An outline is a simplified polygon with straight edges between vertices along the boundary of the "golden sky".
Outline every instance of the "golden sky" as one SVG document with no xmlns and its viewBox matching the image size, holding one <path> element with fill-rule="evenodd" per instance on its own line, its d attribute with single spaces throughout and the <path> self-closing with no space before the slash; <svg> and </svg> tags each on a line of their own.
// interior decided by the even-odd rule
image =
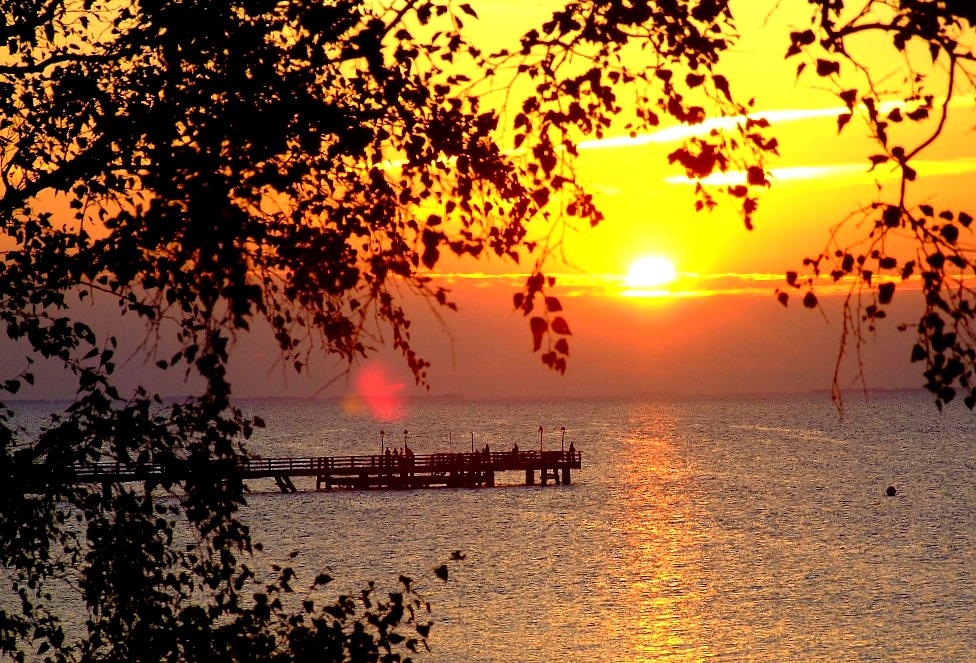
<svg viewBox="0 0 976 663">
<path fill-rule="evenodd" d="M 694 213 L 694 188 L 677 167 L 667 166 L 667 155 L 686 137 L 729 121 L 714 117 L 700 127 L 669 126 L 632 138 L 621 131 L 602 140 L 584 140 L 577 167 L 582 181 L 591 187 L 607 220 L 597 229 L 566 236 L 567 265 L 554 264 L 550 269 L 565 274 L 573 284 L 603 287 L 609 280 L 625 278 L 632 262 L 646 255 L 662 255 L 672 260 L 683 277 L 673 288 L 677 291 L 711 290 L 709 283 L 718 276 L 743 275 L 750 283 L 758 273 L 780 276 L 788 269 L 796 269 L 804 256 L 821 251 L 829 228 L 858 207 L 876 200 L 878 187 L 895 185 L 895 172 L 882 166 L 869 174 L 867 156 L 878 150 L 867 138 L 865 126 L 854 121 L 838 136 L 836 117 L 845 111 L 837 98 L 816 76 L 795 77 L 798 58 L 784 60 L 789 30 L 804 27 L 809 21 L 808 3 L 766 0 L 735 3 L 734 8 L 742 38 L 720 66 L 740 98 L 756 98 L 756 115 L 768 119 L 780 145 L 781 157 L 771 160 L 773 187 L 763 195 L 755 232 L 747 232 L 729 206 L 707 215 Z M 976 118 L 970 90 L 954 106 L 955 114 L 940 144 L 921 157 L 918 169 L 923 180 L 917 188 L 921 200 L 938 197 L 947 204 L 966 205 L 963 182 L 976 170 L 976 140 L 972 131 Z M 488 44 L 504 46 L 504 36 L 519 32 L 513 28 L 540 20 L 553 2 L 530 1 L 475 3 Z M 891 49 L 878 48 L 874 62 L 880 71 L 895 70 Z M 510 267 L 469 263 L 459 271 L 496 273 Z M 735 183 L 736 172 L 724 180 L 715 177 L 714 184 Z M 893 131 L 892 140 L 912 138 Z"/>
<path fill-rule="evenodd" d="M 856 119 L 838 136 L 837 117 L 844 110 L 836 95 L 814 76 L 796 77 L 798 59 L 784 60 L 790 30 L 808 26 L 809 5 L 801 0 L 737 2 L 734 6 L 742 39 L 720 66 L 737 95 L 756 98 L 756 114 L 768 119 L 780 145 L 780 157 L 771 160 L 773 186 L 762 195 L 754 231 L 747 231 L 730 205 L 708 214 L 694 212 L 694 187 L 678 168 L 667 166 L 667 155 L 681 139 L 703 127 L 667 126 L 631 139 L 623 131 L 583 143 L 577 171 L 594 192 L 607 220 L 597 228 L 565 236 L 566 262 L 549 265 L 547 273 L 557 273 L 573 332 L 569 374 L 564 378 L 550 376 L 526 354 L 531 346 L 525 320 L 511 311 L 510 298 L 521 274 L 509 264 L 466 262 L 446 278 L 463 307 L 461 316 L 447 319 L 453 353 L 447 366 L 434 364 L 435 392 L 513 393 L 519 391 L 548 395 L 757 392 L 829 388 L 838 351 L 841 318 L 839 297 L 822 297 L 823 310 L 783 309 L 773 295 L 788 270 L 802 270 L 802 259 L 824 249 L 832 227 L 897 183 L 895 172 L 882 166 L 869 173 L 868 156 L 878 151 Z M 915 199 L 941 208 L 976 209 L 971 191 L 976 163 L 976 111 L 971 90 L 960 89 L 942 140 L 919 157 Z M 875 387 L 920 386 L 919 366 L 907 363 L 912 336 L 895 332 L 895 324 L 915 320 L 910 294 L 898 295 L 890 323 L 863 352 L 869 385 Z M 501 45 L 514 26 L 539 19 L 551 3 L 530 1 L 474 3 L 489 41 Z M 679 275 L 664 297 L 621 297 L 631 264 L 648 256 L 662 256 L 672 261 Z M 900 67 L 886 44 L 855 43 L 884 76 Z M 895 127 L 891 139 L 909 145 L 918 137 Z M 843 384 L 853 384 L 856 362 L 848 362 Z"/>
<path fill-rule="evenodd" d="M 822 310 L 804 310 L 798 301 L 785 310 L 773 296 L 788 270 L 801 270 L 803 258 L 823 251 L 831 228 L 858 208 L 877 199 L 879 188 L 893 186 L 893 173 L 882 166 L 869 174 L 867 156 L 875 152 L 863 123 L 852 121 L 842 135 L 837 134 L 838 98 L 813 76 L 796 79 L 796 60 L 784 61 L 790 30 L 807 27 L 809 6 L 805 0 L 741 0 L 733 5 L 742 40 L 719 65 L 737 97 L 756 99 L 755 112 L 769 120 L 782 154 L 770 162 L 773 184 L 762 196 L 751 233 L 728 204 L 711 213 L 694 212 L 694 187 L 666 158 L 682 138 L 705 127 L 667 126 L 632 138 L 622 129 L 582 142 L 577 169 L 607 219 L 596 229 L 570 233 L 564 239 L 565 259 L 546 266 L 547 273 L 558 275 L 558 288 L 572 332 L 569 370 L 564 378 L 544 368 L 534 354 L 527 320 L 512 309 L 512 301 L 525 269 L 499 260 L 445 262 L 437 271 L 462 309 L 439 320 L 422 301 L 409 304 L 417 349 L 434 363 L 430 373 L 432 393 L 460 393 L 475 396 L 598 396 L 799 391 L 830 388 L 840 333 L 840 297 L 821 297 Z M 916 201 L 976 212 L 973 195 L 976 164 L 975 111 L 972 90 L 961 90 L 943 139 L 920 157 Z M 272 340 L 260 331 L 242 339 L 232 373 L 237 396 L 340 394 L 355 389 L 356 376 L 332 382 L 343 368 L 326 359 L 315 363 L 309 375 L 291 376 L 277 363 Z M 881 329 L 862 357 L 871 387 L 921 385 L 918 365 L 908 364 L 911 336 L 893 331 L 896 323 L 913 321 L 912 295 L 899 290 L 889 325 Z M 467 21 L 486 50 L 513 46 L 523 32 L 546 18 L 557 3 L 538 0 L 469 0 L 481 18 Z M 653 297 L 626 297 L 628 272 L 635 262 L 654 255 L 673 262 L 678 277 L 672 284 L 653 287 Z M 394 353 L 382 352 L 364 367 L 384 366 L 393 385 L 409 391 L 413 382 Z M 898 68 L 884 44 L 858 44 L 883 74 Z M 161 390 L 170 394 L 187 391 L 173 376 L 158 376 Z M 853 384 L 856 363 L 846 364 L 843 384 Z M 913 137 L 893 133 L 892 139 L 909 143 Z M 136 375 L 150 369 L 132 361 Z"/>
<path fill-rule="evenodd" d="M 763 196 L 751 233 L 729 205 L 707 214 L 694 212 L 694 188 L 666 158 L 683 137 L 703 127 L 665 126 L 632 139 L 622 130 L 582 143 L 578 171 L 607 217 L 599 227 L 565 236 L 565 262 L 555 261 L 545 269 L 558 277 L 558 288 L 572 332 L 569 370 L 564 377 L 551 372 L 532 353 L 528 321 L 512 308 L 512 296 L 524 278 L 524 269 L 498 260 L 445 261 L 437 270 L 462 310 L 438 320 L 422 301 L 410 304 L 416 348 L 434 363 L 429 372 L 432 394 L 458 393 L 473 396 L 597 397 L 626 395 L 756 393 L 829 389 L 838 353 L 841 314 L 839 297 L 821 297 L 822 309 L 783 308 L 773 296 L 788 270 L 800 270 L 803 257 L 822 251 L 832 226 L 878 197 L 878 187 L 892 186 L 892 173 L 880 168 L 869 174 L 867 156 L 876 151 L 865 135 L 865 126 L 853 120 L 841 136 L 836 131 L 840 102 L 814 77 L 796 79 L 796 60 L 784 61 L 789 31 L 807 26 L 805 0 L 744 0 L 734 5 L 742 40 L 720 65 L 738 96 L 756 98 L 756 112 L 769 119 L 782 155 L 771 162 L 773 185 Z M 972 128 L 976 123 L 971 89 L 957 106 L 943 141 L 920 159 L 919 202 L 939 200 L 941 205 L 976 208 L 971 196 L 976 150 Z M 254 362 L 259 352 L 246 351 L 248 361 L 235 364 L 238 395 L 295 394 L 342 395 L 356 390 L 357 375 L 331 382 L 342 370 L 325 360 L 305 376 L 290 376 L 271 358 Z M 912 294 L 896 296 L 889 325 L 881 328 L 859 356 L 871 387 L 916 387 L 922 383 L 918 366 L 907 362 L 913 337 L 895 331 L 896 323 L 913 321 Z M 523 32 L 546 18 L 554 3 L 537 0 L 470 1 L 481 21 L 468 21 L 486 49 L 512 46 Z M 623 297 L 630 265 L 652 255 L 672 261 L 679 278 L 648 297 Z M 392 391 L 410 393 L 413 382 L 394 353 L 381 352 L 362 367 L 365 372 L 380 371 Z M 842 386 L 856 386 L 857 362 L 848 358 L 842 371 Z M 894 67 L 878 44 L 858 45 L 881 55 L 878 67 Z M 263 347 L 259 338 L 243 342 Z"/>
</svg>

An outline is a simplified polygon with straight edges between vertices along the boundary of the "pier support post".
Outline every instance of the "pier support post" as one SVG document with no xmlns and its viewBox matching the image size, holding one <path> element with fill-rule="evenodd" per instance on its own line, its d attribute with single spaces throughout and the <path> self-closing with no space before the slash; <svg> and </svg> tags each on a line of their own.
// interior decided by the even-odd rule
<svg viewBox="0 0 976 663">
<path fill-rule="evenodd" d="M 535 482 L 534 477 L 534 471 L 531 469 L 525 469 L 525 485 L 534 485 Z"/>
<path fill-rule="evenodd" d="M 562 470 L 562 481 L 563 485 L 571 485 L 571 468 L 567 467 Z"/>
<path fill-rule="evenodd" d="M 297 492 L 297 489 L 292 482 L 288 475 L 280 474 L 274 477 L 277 485 L 282 493 L 292 493 Z"/>
</svg>

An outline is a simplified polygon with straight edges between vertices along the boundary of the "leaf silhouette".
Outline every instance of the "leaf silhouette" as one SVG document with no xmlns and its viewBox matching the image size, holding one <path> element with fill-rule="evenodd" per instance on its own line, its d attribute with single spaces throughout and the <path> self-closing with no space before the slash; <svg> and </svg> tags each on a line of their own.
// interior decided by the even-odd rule
<svg viewBox="0 0 976 663">
<path fill-rule="evenodd" d="M 530 319 L 530 327 L 533 338 L 533 352 L 537 351 L 541 348 L 544 335 L 548 330 L 549 326 L 546 320 L 541 317 L 535 316 Z"/>
<path fill-rule="evenodd" d="M 552 322 L 551 326 L 553 331 L 558 334 L 563 335 L 570 335 L 571 333 L 567 321 L 562 317 L 556 317 Z"/>
</svg>

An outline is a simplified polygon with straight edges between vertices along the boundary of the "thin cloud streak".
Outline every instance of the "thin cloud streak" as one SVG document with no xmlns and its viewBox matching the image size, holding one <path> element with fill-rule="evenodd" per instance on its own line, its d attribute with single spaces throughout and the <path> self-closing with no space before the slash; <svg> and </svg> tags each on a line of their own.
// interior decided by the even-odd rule
<svg viewBox="0 0 976 663">
<path fill-rule="evenodd" d="M 846 108 L 768 111 L 742 116 L 728 116 L 708 119 L 696 125 L 683 124 L 671 126 L 651 133 L 581 141 L 578 146 L 581 150 L 633 147 L 659 143 L 674 142 L 688 138 L 708 134 L 715 130 L 722 131 L 732 131 L 750 119 L 755 120 L 766 119 L 770 124 L 807 119 L 836 116 L 844 112 L 848 112 Z"/>
<path fill-rule="evenodd" d="M 625 275 L 615 274 L 564 274 L 547 272 L 548 276 L 554 276 L 562 297 L 620 296 L 637 299 L 648 298 L 670 298 L 675 299 L 738 295 L 757 296 L 771 296 L 777 288 L 788 290 L 785 273 L 728 273 L 704 275 L 692 273 L 680 273 L 676 281 L 666 286 L 659 286 L 643 289 L 627 285 Z M 434 279 L 445 285 L 457 285 L 478 290 L 499 287 L 518 289 L 522 287 L 528 274 L 511 273 L 501 274 L 466 273 L 433 274 Z M 826 276 L 815 280 L 815 291 L 821 295 L 848 294 L 854 284 L 850 277 L 835 282 Z M 915 287 L 898 279 L 902 286 Z"/>
<path fill-rule="evenodd" d="M 814 119 L 836 117 L 852 112 L 845 106 L 818 109 L 788 109 L 760 111 L 746 115 L 709 118 L 698 124 L 678 124 L 649 133 L 585 140 L 578 143 L 577 150 L 595 150 L 634 147 L 660 143 L 674 142 L 697 136 L 706 135 L 714 131 L 733 131 L 750 120 L 757 121 L 765 120 L 772 125 Z M 408 163 L 403 159 L 384 159 L 373 164 L 384 170 L 398 170 Z M 903 101 L 889 101 L 879 104 L 879 113 L 886 114 L 897 108 L 905 109 L 913 106 Z M 976 102 L 976 95 L 961 95 L 950 101 L 950 107 L 973 106 Z M 502 151 L 507 157 L 521 157 L 528 155 L 528 149 L 518 148 Z M 438 160 L 449 165 L 456 163 L 456 156 Z M 853 107 L 859 112 L 868 112 L 864 104 Z M 562 151 L 563 147 L 557 145 L 557 150 Z"/>
<path fill-rule="evenodd" d="M 582 150 L 587 150 L 641 146 L 651 144 L 678 141 L 697 136 L 706 135 L 714 131 L 733 131 L 750 120 L 757 121 L 765 120 L 771 124 L 779 124 L 814 119 L 836 117 L 852 112 L 845 106 L 819 109 L 791 109 L 760 111 L 742 116 L 730 116 L 710 118 L 696 125 L 682 124 L 673 126 L 649 133 L 581 141 L 577 147 Z M 901 101 L 889 101 L 880 103 L 879 112 L 885 114 L 897 109 L 911 108 L 911 104 Z M 976 95 L 964 95 L 950 100 L 950 107 L 972 106 L 976 101 Z M 857 105 L 854 110 L 867 113 L 865 105 Z"/>
<path fill-rule="evenodd" d="M 901 177 L 899 171 L 883 165 L 873 168 L 865 163 L 846 163 L 818 166 L 806 166 L 772 169 L 769 174 L 777 182 L 839 179 L 862 179 L 867 182 L 894 179 Z M 929 177 L 964 174 L 976 171 L 976 158 L 965 157 L 941 161 L 921 160 L 911 162 L 918 173 Z M 731 186 L 748 184 L 746 174 L 742 171 L 729 171 L 724 173 L 714 173 L 708 177 L 697 180 L 681 175 L 667 177 L 662 180 L 670 184 L 695 184 L 699 183 L 716 186 Z"/>
</svg>

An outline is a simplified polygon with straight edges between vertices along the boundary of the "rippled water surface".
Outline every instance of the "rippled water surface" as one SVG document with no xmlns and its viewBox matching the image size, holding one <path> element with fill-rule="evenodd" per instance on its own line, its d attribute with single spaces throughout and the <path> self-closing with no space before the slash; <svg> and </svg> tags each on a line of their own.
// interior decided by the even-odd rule
<svg viewBox="0 0 976 663">
<path fill-rule="evenodd" d="M 976 418 L 958 408 L 940 416 L 925 395 L 896 393 L 849 399 L 842 419 L 825 396 L 638 402 L 454 402 L 417 405 L 406 421 L 385 428 L 410 429 L 410 445 L 418 452 L 469 448 L 472 430 L 476 446 L 536 448 L 541 424 L 548 449 L 561 444 L 559 426 L 583 454 L 584 466 L 569 487 L 524 487 L 518 474 L 501 475 L 496 489 L 276 494 L 274 485 L 255 484 L 246 515 L 275 554 L 298 550 L 297 564 L 309 575 L 327 566 L 338 579 L 339 589 L 354 590 L 370 578 L 391 589 L 400 572 L 420 579 L 434 610 L 433 661 L 677 661 L 976 660 Z M 379 447 L 379 424 L 345 415 L 335 405 L 269 401 L 250 404 L 265 413 L 269 427 L 256 449 L 268 455 L 374 453 Z M 430 571 L 458 548 L 467 555 L 446 585 L 434 580 Z M 898 488 L 894 498 L 884 495 L 889 484 Z"/>
<path fill-rule="evenodd" d="M 390 590 L 401 573 L 414 577 L 434 610 L 430 660 L 452 663 L 486 661 L 976 661 L 976 417 L 961 407 L 940 415 L 924 394 L 889 393 L 848 399 L 843 420 L 826 396 L 624 402 L 558 401 L 516 402 L 445 401 L 416 404 L 403 422 L 379 424 L 330 402 L 256 401 L 246 403 L 269 424 L 253 441 L 253 450 L 269 457 L 378 453 L 382 428 L 389 443 L 401 443 L 404 428 L 415 452 L 460 451 L 489 444 L 493 450 L 538 448 L 540 425 L 546 449 L 571 441 L 584 455 L 571 486 L 523 486 L 517 473 L 499 475 L 496 489 L 314 492 L 314 480 L 295 480 L 302 492 L 280 495 L 272 481 L 253 482 L 245 517 L 268 550 L 260 566 L 299 553 L 292 562 L 306 582 L 325 569 L 337 578 L 334 591 L 358 592 L 369 579 Z M 456 550 L 466 553 L 445 585 L 431 573 Z M 889 484 L 898 488 L 894 498 L 884 495 Z"/>
</svg>

